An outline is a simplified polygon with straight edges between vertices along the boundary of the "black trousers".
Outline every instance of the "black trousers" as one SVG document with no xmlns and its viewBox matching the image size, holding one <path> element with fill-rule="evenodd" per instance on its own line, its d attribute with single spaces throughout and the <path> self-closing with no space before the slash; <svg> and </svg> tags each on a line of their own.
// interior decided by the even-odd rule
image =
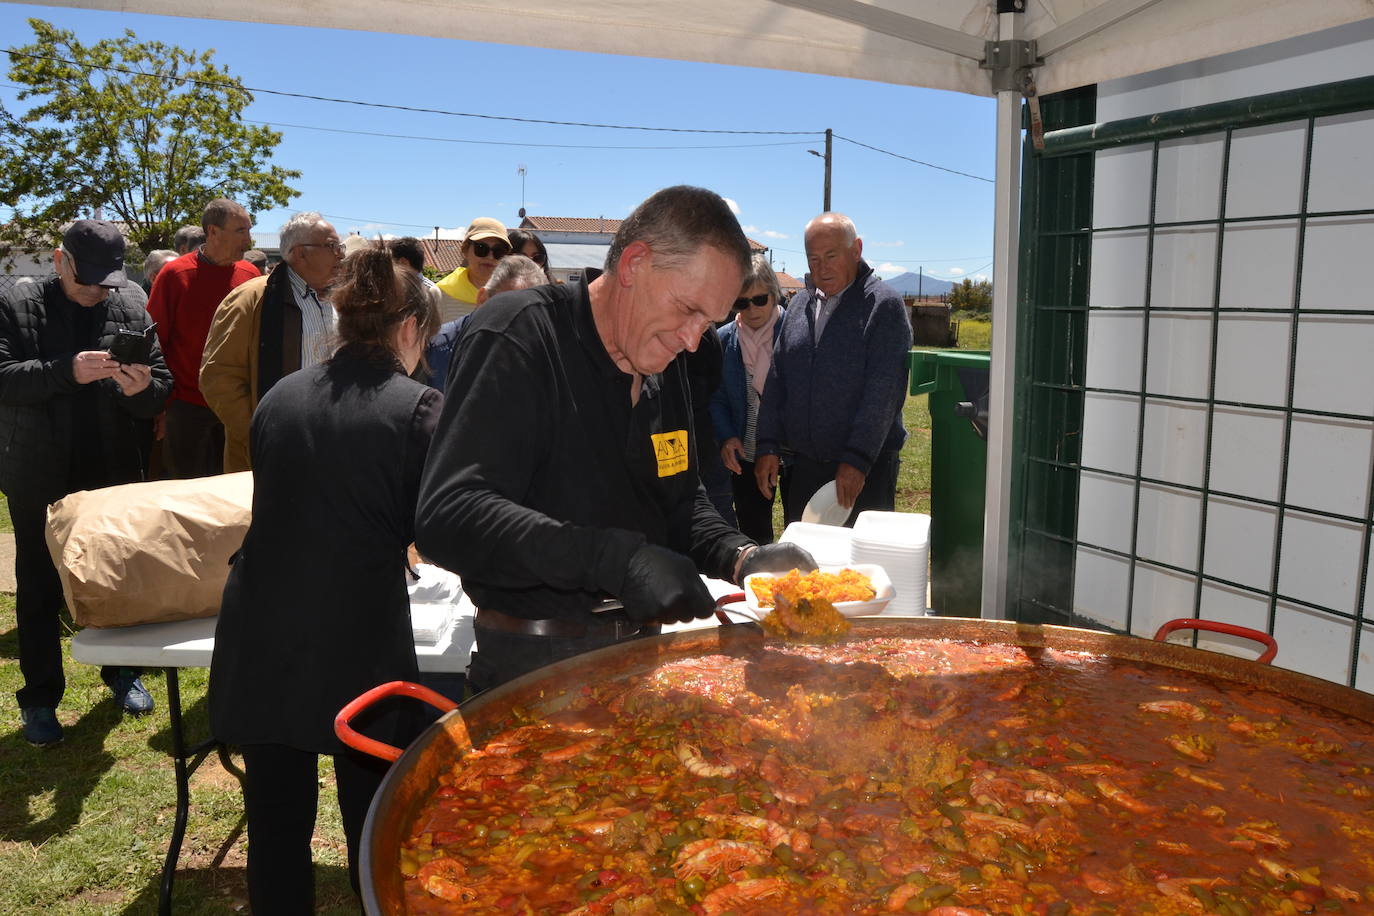
<svg viewBox="0 0 1374 916">
<path fill-rule="evenodd" d="M 755 463 L 741 460 L 742 474 L 732 476 L 734 505 L 739 530 L 759 544 L 767 544 L 775 540 L 772 519 L 774 498 L 764 498 L 759 489 L 755 476 Z M 780 472 L 780 476 L 788 474 L 785 466 Z"/>
<path fill-rule="evenodd" d="M 297 916 L 314 912 L 314 882 L 311 845 L 318 803 L 318 755 L 284 745 L 258 744 L 241 746 L 245 767 L 243 787 L 249 845 L 247 872 L 250 907 L 254 916 Z M 333 756 L 339 805 L 347 841 L 350 880 L 356 894 L 359 890 L 359 853 L 367 810 L 390 764 L 350 750 Z"/>
<path fill-rule="evenodd" d="M 20 669 L 24 684 L 15 694 L 20 707 L 57 707 L 65 691 L 61 641 L 60 616 L 64 601 L 60 580 L 46 544 L 45 533 L 47 502 L 21 493 L 8 494 L 8 506 L 14 531 L 15 547 L 16 608 Z M 101 670 L 102 678 L 109 684 L 119 669 L 107 666 Z"/>
<path fill-rule="evenodd" d="M 838 462 L 822 462 L 797 453 L 789 464 L 789 485 L 783 489 L 784 515 L 787 523 L 800 520 L 805 506 L 820 487 L 834 479 L 838 468 Z M 895 507 L 895 492 L 900 461 L 899 450 L 882 451 L 865 478 L 865 483 L 845 524 L 851 528 L 859 512 L 869 510 L 893 511 Z"/>
<path fill-rule="evenodd" d="M 167 401 L 162 446 L 163 471 L 168 478 L 181 479 L 223 474 L 224 442 L 224 427 L 210 408 L 180 400 Z"/>
</svg>

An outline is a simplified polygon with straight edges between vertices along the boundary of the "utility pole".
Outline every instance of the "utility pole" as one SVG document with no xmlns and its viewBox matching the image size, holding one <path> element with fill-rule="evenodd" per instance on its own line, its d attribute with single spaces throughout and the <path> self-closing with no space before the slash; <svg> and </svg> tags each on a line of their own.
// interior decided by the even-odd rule
<svg viewBox="0 0 1374 916">
<path fill-rule="evenodd" d="M 824 165 L 824 185 L 823 212 L 829 212 L 831 208 L 831 187 L 832 161 L 832 129 L 826 128 L 826 135 Z"/>
<path fill-rule="evenodd" d="M 830 212 L 831 208 L 832 143 L 833 139 L 833 129 L 826 128 L 825 150 L 824 154 L 814 150 L 808 150 L 809 153 L 824 160 L 823 210 L 823 212 Z"/>
<path fill-rule="evenodd" d="M 923 298 L 923 266 L 918 269 L 918 300 Z"/>
</svg>

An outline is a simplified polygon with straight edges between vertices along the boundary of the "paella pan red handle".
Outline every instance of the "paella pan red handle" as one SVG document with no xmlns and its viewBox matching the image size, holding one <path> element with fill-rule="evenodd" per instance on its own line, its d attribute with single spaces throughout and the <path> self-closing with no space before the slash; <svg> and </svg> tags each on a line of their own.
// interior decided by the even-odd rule
<svg viewBox="0 0 1374 916">
<path fill-rule="evenodd" d="M 334 729 L 337 736 L 344 744 L 358 751 L 392 762 L 396 761 L 403 753 L 402 749 L 368 737 L 351 728 L 351 720 L 380 700 L 393 696 L 407 696 L 422 700 L 444 712 L 450 711 L 457 708 L 457 704 L 440 694 L 419 684 L 403 681 L 394 681 L 379 685 L 356 698 L 343 707 L 335 718 Z"/>
<path fill-rule="evenodd" d="M 1268 633 L 1239 625 L 1194 618 L 1182 618 L 1165 622 L 1154 635 L 1155 641 L 1165 641 L 1169 634 L 1180 629 L 1188 629 L 1203 630 L 1237 636 L 1262 643 L 1267 648 L 1255 661 L 1264 664 L 1270 664 L 1276 656 L 1279 647 L 1274 637 Z"/>
<path fill-rule="evenodd" d="M 715 614 L 719 622 L 723 624 L 733 624 L 734 622 L 726 613 L 723 609 L 726 605 L 745 600 L 746 596 L 744 592 L 737 592 L 724 595 L 717 599 L 715 603 Z"/>
</svg>

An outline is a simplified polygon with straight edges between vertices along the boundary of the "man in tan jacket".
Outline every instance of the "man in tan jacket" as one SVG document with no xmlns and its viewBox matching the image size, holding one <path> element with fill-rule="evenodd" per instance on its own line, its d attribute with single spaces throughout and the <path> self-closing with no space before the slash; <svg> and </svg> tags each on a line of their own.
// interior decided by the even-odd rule
<svg viewBox="0 0 1374 916">
<path fill-rule="evenodd" d="M 327 359 L 333 347 L 334 313 L 324 296 L 342 257 L 344 251 L 334 227 L 315 211 L 294 215 L 282 228 L 279 241 L 285 262 L 268 276 L 251 280 L 232 291 L 218 307 L 207 339 L 200 370 L 200 391 L 225 428 L 224 472 L 250 470 L 249 430 L 252 413 L 260 399 L 284 376 Z"/>
</svg>

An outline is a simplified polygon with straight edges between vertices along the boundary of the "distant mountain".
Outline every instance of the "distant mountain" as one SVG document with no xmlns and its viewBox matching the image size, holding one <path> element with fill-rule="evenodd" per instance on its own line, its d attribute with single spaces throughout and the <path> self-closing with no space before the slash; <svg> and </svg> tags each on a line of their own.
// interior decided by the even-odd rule
<svg viewBox="0 0 1374 916">
<path fill-rule="evenodd" d="M 936 296 L 949 291 L 954 284 L 949 281 L 941 280 L 927 275 L 922 278 L 915 272 L 907 272 L 885 281 L 889 285 L 904 295 L 916 295 L 919 291 L 926 296 Z"/>
</svg>

